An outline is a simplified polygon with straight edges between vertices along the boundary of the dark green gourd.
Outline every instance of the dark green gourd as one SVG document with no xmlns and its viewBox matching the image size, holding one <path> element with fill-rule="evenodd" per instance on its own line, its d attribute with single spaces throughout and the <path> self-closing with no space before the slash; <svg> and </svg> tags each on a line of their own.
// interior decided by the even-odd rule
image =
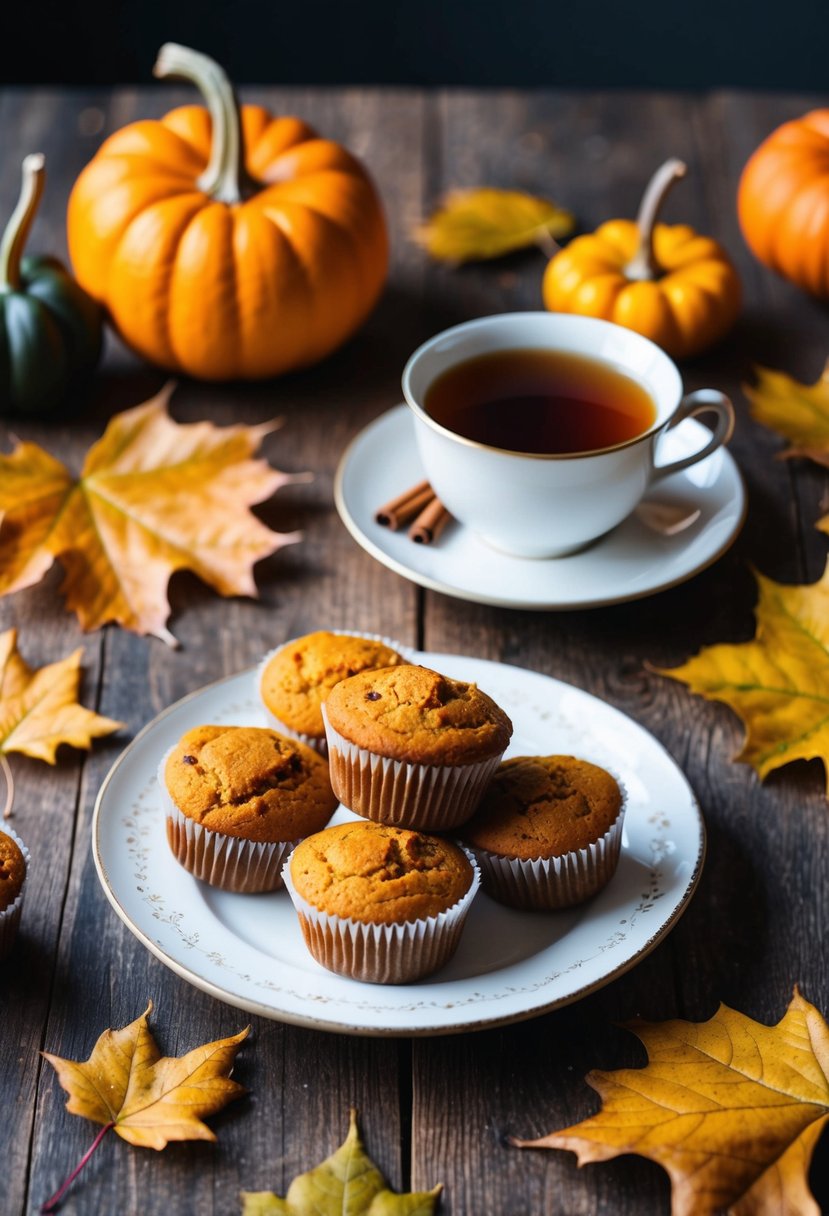
<svg viewBox="0 0 829 1216">
<path fill-rule="evenodd" d="M 23 250 L 43 192 L 45 172 L 43 155 L 33 154 L 23 160 L 21 195 L 0 242 L 0 414 L 47 414 L 64 405 L 77 413 L 71 394 L 93 370 L 99 359 L 102 342 L 102 316 L 100 308 L 55 258 L 23 256 Z"/>
</svg>

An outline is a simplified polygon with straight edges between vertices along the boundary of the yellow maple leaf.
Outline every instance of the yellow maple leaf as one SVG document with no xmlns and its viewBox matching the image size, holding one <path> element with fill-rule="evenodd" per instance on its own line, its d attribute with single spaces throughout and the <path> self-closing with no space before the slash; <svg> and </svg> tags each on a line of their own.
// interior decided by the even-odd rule
<svg viewBox="0 0 829 1216">
<path fill-rule="evenodd" d="M 17 650 L 17 630 L 9 629 L 0 635 L 0 753 L 19 752 L 54 765 L 57 747 L 63 743 L 79 748 L 90 749 L 93 738 L 105 736 L 119 729 L 123 724 L 87 709 L 77 703 L 83 653 L 80 648 L 64 659 L 35 670 L 29 667 Z"/>
<path fill-rule="evenodd" d="M 249 1034 L 249 1027 L 235 1035 L 197 1047 L 181 1057 L 162 1057 L 148 1024 L 152 1001 L 143 1014 L 120 1030 L 106 1029 L 99 1037 L 87 1061 L 70 1061 L 44 1051 L 44 1056 L 55 1069 L 61 1085 L 68 1094 L 67 1110 L 101 1124 L 111 1124 L 116 1134 L 133 1145 L 161 1150 L 168 1142 L 183 1140 L 216 1140 L 215 1134 L 202 1120 L 245 1092 L 244 1087 L 228 1078 L 240 1044 Z"/>
<path fill-rule="evenodd" d="M 242 1192 L 243 1216 L 368 1216 L 433 1216 L 442 1188 L 439 1184 L 432 1191 L 398 1194 L 389 1190 L 381 1173 L 366 1152 L 359 1131 L 356 1111 L 351 1109 L 349 1131 L 345 1141 L 331 1156 L 313 1169 L 294 1178 L 284 1199 L 271 1192 Z"/>
<path fill-rule="evenodd" d="M 757 628 L 754 640 L 743 643 L 712 645 L 677 668 L 656 670 L 687 685 L 694 693 L 728 704 L 746 726 L 745 745 L 737 758 L 752 765 L 761 777 L 794 760 L 820 758 L 824 763 L 829 795 L 829 563 L 822 577 L 815 584 L 783 586 L 758 574 L 759 599 L 756 611 Z"/>
<path fill-rule="evenodd" d="M 61 1085 L 68 1095 L 67 1110 L 105 1126 L 80 1164 L 40 1211 L 55 1211 L 60 1199 L 109 1129 L 132 1145 L 162 1150 L 171 1141 L 196 1140 L 216 1141 L 216 1135 L 201 1119 L 216 1112 L 247 1091 L 229 1077 L 239 1047 L 250 1031 L 248 1027 L 236 1035 L 198 1046 L 181 1057 L 162 1057 L 147 1021 L 153 1002 L 149 1002 L 145 1013 L 123 1029 L 103 1031 L 87 1060 L 79 1063 L 46 1052 L 42 1054 L 55 1069 Z"/>
<path fill-rule="evenodd" d="M 549 252 L 554 243 L 551 238 L 559 239 L 570 234 L 575 226 L 573 216 L 553 202 L 521 192 L 488 188 L 452 191 L 428 221 L 416 230 L 415 237 L 435 259 L 457 264 L 468 261 L 490 259 L 538 243 Z"/>
<path fill-rule="evenodd" d="M 256 595 L 252 565 L 300 535 L 274 533 L 251 514 L 249 507 L 268 498 L 282 485 L 298 479 L 251 458 L 274 425 L 216 427 L 210 423 L 176 424 L 165 409 L 172 389 L 170 385 L 150 401 L 112 417 L 103 436 L 89 450 L 79 479 L 73 478 L 61 463 L 33 443 L 20 443 L 10 455 L 0 455 L 0 596 L 33 585 L 58 558 L 66 571 L 61 590 L 86 631 L 112 621 L 141 634 L 151 633 L 172 644 L 174 639 L 164 626 L 169 613 L 166 589 L 172 572 L 189 568 L 222 595 Z"/>
<path fill-rule="evenodd" d="M 804 384 L 784 373 L 757 366 L 754 370 L 757 382 L 755 386 L 744 385 L 744 390 L 752 405 L 752 415 L 758 422 L 775 430 L 789 440 L 790 446 L 779 454 L 781 458 L 806 458 L 829 468 L 829 360 L 815 384 Z M 829 514 L 819 519 L 815 527 L 829 535 Z"/>
<path fill-rule="evenodd" d="M 756 385 L 744 385 L 744 391 L 752 405 L 752 416 L 760 423 L 777 431 L 790 442 L 790 446 L 779 454 L 783 458 L 804 457 L 829 467 L 829 361 L 815 384 L 805 384 L 784 373 L 755 365 Z"/>
<path fill-rule="evenodd" d="M 814 1147 L 829 1114 L 829 1028 L 820 1013 L 796 991 L 785 1015 L 776 1026 L 767 1027 L 724 1005 L 708 1022 L 631 1023 L 628 1027 L 644 1043 L 649 1061 L 645 1068 L 592 1073 L 586 1078 L 603 1100 L 599 1113 L 575 1125 L 535 1140 L 512 1140 L 520 1147 L 565 1149 L 577 1153 L 579 1165 L 633 1153 L 650 1158 L 668 1171 L 672 1186 L 672 1216 L 709 1216 L 728 1205 L 735 1216 L 820 1216 L 805 1179 Z"/>
</svg>

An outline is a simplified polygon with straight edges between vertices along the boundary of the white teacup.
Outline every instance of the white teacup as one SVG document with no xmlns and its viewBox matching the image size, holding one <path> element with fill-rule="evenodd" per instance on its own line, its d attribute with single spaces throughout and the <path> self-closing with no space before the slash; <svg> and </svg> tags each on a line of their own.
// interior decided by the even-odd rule
<svg viewBox="0 0 829 1216">
<path fill-rule="evenodd" d="M 561 557 L 587 546 L 627 518 L 654 482 L 703 460 L 731 436 L 735 417 L 730 400 L 718 390 L 704 389 L 683 396 L 681 376 L 675 364 L 658 346 L 635 332 L 601 320 L 565 314 L 526 312 L 489 316 L 450 328 L 419 347 L 407 362 L 402 379 L 404 395 L 414 417 L 417 443 L 428 480 L 451 513 L 495 548 L 525 558 Z M 638 381 L 651 396 L 657 413 L 654 421 L 641 435 L 615 446 L 585 453 L 537 455 L 497 448 L 460 436 L 435 421 L 423 408 L 427 390 L 437 377 L 460 362 L 501 350 L 525 350 L 529 348 L 567 352 L 603 362 Z M 689 417 L 710 411 L 718 415 L 711 439 L 695 453 L 665 465 L 655 462 L 660 436 Z"/>
</svg>

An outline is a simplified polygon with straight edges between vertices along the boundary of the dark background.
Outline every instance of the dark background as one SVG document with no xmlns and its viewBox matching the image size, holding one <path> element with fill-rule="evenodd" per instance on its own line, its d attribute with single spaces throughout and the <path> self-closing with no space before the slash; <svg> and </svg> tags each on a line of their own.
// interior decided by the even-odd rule
<svg viewBox="0 0 829 1216">
<path fill-rule="evenodd" d="M 684 88 L 739 86 L 805 90 L 829 88 L 829 2 L 825 0 L 616 0 L 365 0 L 220 0 L 14 0 L 4 6 L 0 36 L 0 80 L 4 82 L 61 83 L 148 82 L 158 46 L 166 40 L 185 42 L 218 58 L 238 82 L 251 83 L 597 86 Z"/>
</svg>

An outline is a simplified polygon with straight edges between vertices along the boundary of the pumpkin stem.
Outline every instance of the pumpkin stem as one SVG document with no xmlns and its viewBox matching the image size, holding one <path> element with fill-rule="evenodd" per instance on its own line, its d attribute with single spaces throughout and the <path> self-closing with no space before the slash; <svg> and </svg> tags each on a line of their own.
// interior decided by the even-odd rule
<svg viewBox="0 0 829 1216">
<path fill-rule="evenodd" d="M 196 85 L 205 99 L 212 123 L 211 153 L 207 166 L 196 182 L 197 187 L 216 200 L 230 204 L 238 203 L 256 191 L 256 185 L 246 172 L 244 161 L 244 146 L 239 105 L 232 84 L 221 66 L 206 55 L 175 43 L 165 43 L 160 50 L 152 72 L 158 78 L 174 77 L 188 80 Z"/>
<path fill-rule="evenodd" d="M 21 287 L 20 261 L 45 186 L 45 157 L 41 154 L 32 154 L 25 157 L 22 164 L 22 182 L 20 196 L 0 242 L 0 292 L 10 292 L 19 291 Z"/>
<path fill-rule="evenodd" d="M 653 237 L 656 221 L 669 192 L 675 183 L 687 174 L 687 166 L 680 159 L 672 158 L 667 161 L 655 172 L 646 189 L 641 202 L 636 222 L 639 230 L 639 246 L 636 254 L 625 270 L 626 277 L 635 280 L 655 280 L 664 272 L 654 255 Z"/>
</svg>

